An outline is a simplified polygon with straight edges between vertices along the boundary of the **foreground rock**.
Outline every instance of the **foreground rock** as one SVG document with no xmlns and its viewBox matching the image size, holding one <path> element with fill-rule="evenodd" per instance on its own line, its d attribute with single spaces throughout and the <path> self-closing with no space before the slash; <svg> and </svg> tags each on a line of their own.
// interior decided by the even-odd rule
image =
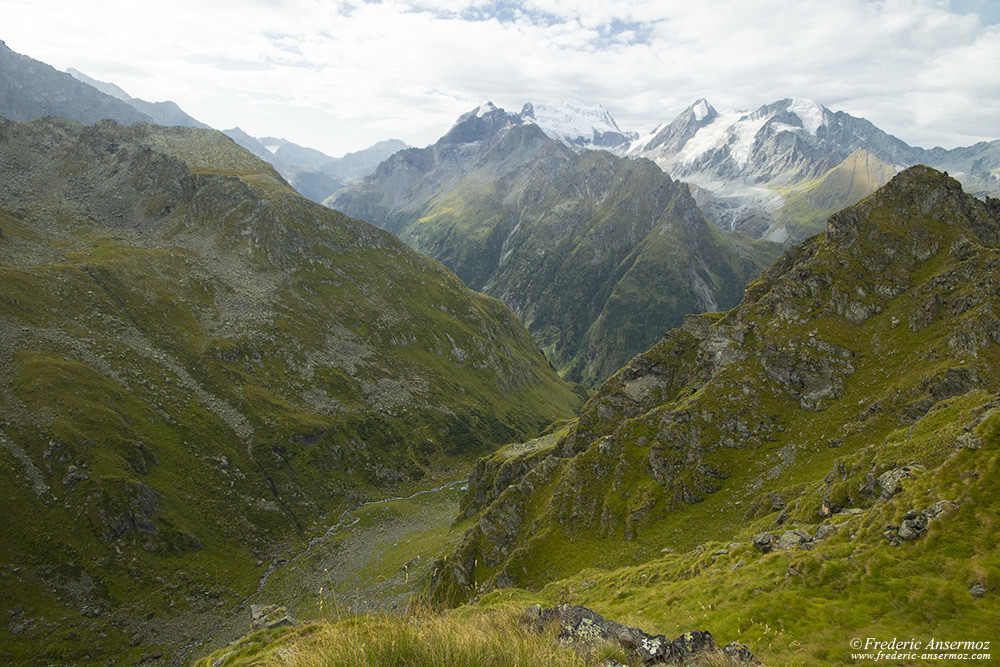
<svg viewBox="0 0 1000 667">
<path fill-rule="evenodd" d="M 525 623 L 536 632 L 541 632 L 552 624 L 558 624 L 560 628 L 558 638 L 561 643 L 584 648 L 605 642 L 618 644 L 630 652 L 640 664 L 656 664 L 687 665 L 693 659 L 725 656 L 732 665 L 762 665 L 746 646 L 736 642 L 717 649 L 710 631 L 691 631 L 672 641 L 661 635 L 650 635 L 638 629 L 607 619 L 585 607 L 563 604 L 550 609 L 543 609 L 537 605 L 530 607 L 524 614 Z"/>
<path fill-rule="evenodd" d="M 294 625 L 295 621 L 294 614 L 285 607 L 271 604 L 272 605 L 251 605 L 250 609 L 251 613 L 251 630 L 254 631 Z"/>
</svg>

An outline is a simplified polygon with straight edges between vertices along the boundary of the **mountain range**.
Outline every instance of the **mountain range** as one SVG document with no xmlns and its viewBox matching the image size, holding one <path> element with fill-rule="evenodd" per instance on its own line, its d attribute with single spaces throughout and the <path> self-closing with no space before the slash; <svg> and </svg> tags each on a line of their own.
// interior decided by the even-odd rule
<svg viewBox="0 0 1000 667">
<path fill-rule="evenodd" d="M 0 655 L 9 664 L 183 664 L 216 649 L 198 665 L 308 664 L 647 664 L 650 651 L 677 664 L 839 664 L 877 661 L 856 653 L 858 639 L 963 642 L 988 652 L 1000 607 L 997 476 L 1000 470 L 1000 206 L 996 194 L 998 141 L 953 150 L 912 148 L 866 121 L 803 99 L 786 99 L 749 111 L 717 111 L 704 99 L 644 137 L 621 129 L 603 108 L 528 102 L 515 114 L 481 103 L 425 149 L 388 142 L 339 160 L 283 139 L 205 129 L 173 104 L 138 101 L 116 86 L 56 70 L 0 46 Z M 303 197 L 351 179 L 322 205 Z M 607 629 L 627 646 L 587 644 Z M 541 628 L 552 617 L 577 618 L 577 627 Z M 486 654 L 469 637 L 492 636 Z M 360 614 L 406 608 L 406 616 Z"/>
<path fill-rule="evenodd" d="M 590 385 L 601 381 L 690 313 L 724 309 L 740 301 L 744 287 L 775 257 L 781 247 L 711 225 L 701 214 L 686 185 L 674 181 L 650 161 L 619 158 L 603 150 L 575 150 L 547 135 L 536 119 L 509 113 L 487 102 L 462 116 L 438 142 L 426 148 L 401 151 L 381 164 L 372 174 L 334 194 L 325 204 L 389 230 L 421 252 L 443 262 L 469 286 L 498 298 L 514 310 L 565 378 Z M 570 123 L 558 125 L 566 138 Z"/>
<path fill-rule="evenodd" d="M 287 140 L 271 137 L 254 138 L 237 127 L 223 132 L 241 146 L 270 163 L 295 189 L 308 198 L 320 203 L 346 185 L 368 174 L 395 152 L 410 147 L 400 140 L 392 139 L 379 142 L 363 150 L 346 154 L 339 158 L 332 157 L 316 149 L 301 146 Z"/>
<path fill-rule="evenodd" d="M 811 100 L 790 98 L 764 105 L 753 111 L 732 110 L 720 112 L 701 98 L 673 119 L 618 150 L 621 154 L 651 159 L 673 177 L 698 185 L 707 195 L 701 203 L 720 227 L 744 229 L 758 237 L 797 242 L 821 230 L 824 217 L 802 209 L 802 201 L 787 209 L 788 200 L 836 168 L 843 174 L 856 167 L 864 168 L 857 181 L 870 183 L 833 207 L 820 207 L 820 211 L 852 204 L 884 183 L 890 173 L 919 163 L 950 171 L 972 194 L 996 196 L 1000 191 L 1000 141 L 985 142 L 972 147 L 948 150 L 915 148 L 881 130 L 867 120 L 839 111 L 835 112 Z M 845 161 L 857 151 L 864 151 L 864 160 Z"/>
<path fill-rule="evenodd" d="M 905 170 L 860 203 L 830 216 L 825 232 L 789 250 L 747 289 L 745 300 L 728 312 L 692 316 L 604 383 L 575 421 L 537 440 L 504 448 L 477 464 L 458 521 L 473 519 L 462 544 L 436 564 L 431 590 L 438 601 L 498 600 L 505 589 L 531 589 L 543 600 L 598 605 L 607 613 L 646 612 L 672 626 L 687 615 L 783 646 L 778 663 L 847 663 L 852 637 L 943 634 L 990 642 L 989 615 L 997 609 L 994 540 L 981 529 L 1000 501 L 993 480 L 998 464 L 1000 389 L 1000 202 L 970 197 L 956 180 L 922 165 Z"/>
<path fill-rule="evenodd" d="M 111 119 L 125 125 L 143 121 L 165 126 L 210 127 L 185 113 L 174 101 L 150 102 L 132 97 L 115 84 L 96 80 L 73 68 L 64 73 L 36 60 L 16 53 L 0 41 L 0 116 L 19 121 L 28 121 L 40 116 L 56 116 L 90 125 L 104 119 Z M 240 145 L 271 164 L 300 193 L 315 201 L 321 201 L 340 188 L 368 173 L 379 163 L 397 150 L 407 147 L 405 143 L 394 139 L 379 142 L 366 149 L 335 158 L 314 149 L 303 147 L 285 140 L 266 139 L 272 150 L 237 127 L 224 132 Z"/>
</svg>

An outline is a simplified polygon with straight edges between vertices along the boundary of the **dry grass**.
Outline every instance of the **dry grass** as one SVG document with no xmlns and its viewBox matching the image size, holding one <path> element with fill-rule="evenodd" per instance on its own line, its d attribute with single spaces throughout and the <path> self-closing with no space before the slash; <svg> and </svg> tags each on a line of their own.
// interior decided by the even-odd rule
<svg viewBox="0 0 1000 667">
<path fill-rule="evenodd" d="M 291 629 L 258 633 L 201 661 L 200 665 L 213 665 L 222 657 L 221 665 L 253 665 L 307 667 L 353 666 L 429 666 L 508 667 L 514 665 L 580 666 L 598 664 L 611 657 L 627 664 L 627 656 L 619 649 L 608 646 L 597 647 L 586 653 L 560 645 L 551 631 L 539 636 L 521 626 L 519 609 L 466 613 L 442 613 L 422 609 L 403 618 L 387 616 L 353 616 L 301 626 Z"/>
</svg>

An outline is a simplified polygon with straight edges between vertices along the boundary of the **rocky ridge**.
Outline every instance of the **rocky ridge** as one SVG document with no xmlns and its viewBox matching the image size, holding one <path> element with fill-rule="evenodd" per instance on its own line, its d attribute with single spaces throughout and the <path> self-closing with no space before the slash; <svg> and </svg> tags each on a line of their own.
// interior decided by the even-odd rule
<svg viewBox="0 0 1000 667">
<path fill-rule="evenodd" d="M 769 521 L 786 529 L 778 538 L 756 531 L 758 551 L 817 543 L 878 503 L 895 503 L 897 490 L 920 469 L 935 470 L 966 447 L 994 416 L 1000 324 L 996 314 L 1000 204 L 965 195 L 957 181 L 926 167 L 913 167 L 857 205 L 829 217 L 826 234 L 791 249 L 748 288 L 743 303 L 727 313 L 692 316 L 607 381 L 573 424 L 541 455 L 535 450 L 507 463 L 505 469 L 525 471 L 497 485 L 495 479 L 470 479 L 470 492 L 489 487 L 491 493 L 468 497 L 464 514 L 478 517 L 461 546 L 441 564 L 431 592 L 441 600 L 461 601 L 498 587 L 536 587 L 589 566 L 611 568 L 652 559 L 664 542 L 690 549 L 711 540 L 730 540 Z M 920 511 L 892 525 L 893 534 L 920 533 Z M 476 472 L 487 475 L 496 468 L 481 465 Z"/>
<path fill-rule="evenodd" d="M 951 172 L 973 195 L 1000 195 L 1000 141 L 951 150 L 914 148 L 868 121 L 840 111 L 833 111 L 810 100 L 789 98 L 766 104 L 753 111 L 718 111 L 702 98 L 672 120 L 616 152 L 653 160 L 674 178 L 690 182 L 702 189 L 698 202 L 715 223 L 725 228 L 742 229 L 755 236 L 796 243 L 822 230 L 825 218 L 834 210 L 855 203 L 889 180 L 886 168 L 893 172 L 920 163 Z M 825 191 L 837 195 L 833 206 L 809 205 L 800 191 L 814 187 L 816 179 L 843 179 L 845 173 L 856 173 L 856 183 L 826 183 Z M 876 169 L 848 158 L 859 149 L 881 164 Z"/>
</svg>

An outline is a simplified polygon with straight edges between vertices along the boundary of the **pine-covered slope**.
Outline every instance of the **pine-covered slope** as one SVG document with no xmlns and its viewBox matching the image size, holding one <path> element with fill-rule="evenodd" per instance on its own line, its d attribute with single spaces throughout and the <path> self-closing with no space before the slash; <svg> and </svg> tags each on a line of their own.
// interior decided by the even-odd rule
<svg viewBox="0 0 1000 667">
<path fill-rule="evenodd" d="M 429 148 L 404 150 L 383 163 L 373 174 L 335 194 L 326 204 L 392 231 L 416 249 L 443 262 L 471 287 L 501 299 L 516 312 L 565 378 L 590 384 L 600 381 L 661 336 L 665 329 L 679 324 L 686 313 L 725 308 L 739 301 L 743 288 L 775 254 L 777 247 L 714 228 L 704 219 L 685 185 L 676 183 L 647 160 L 623 160 L 603 151 L 576 152 L 550 138 L 535 124 L 485 104 L 461 118 L 443 138 Z"/>
<path fill-rule="evenodd" d="M 609 379 L 568 428 L 530 443 L 506 448 L 477 464 L 462 513 L 477 520 L 458 549 L 440 564 L 432 595 L 451 603 L 479 596 L 495 587 L 541 587 L 560 578 L 545 595 L 607 609 L 647 610 L 671 629 L 690 613 L 760 638 L 765 621 L 781 627 L 783 660 L 806 661 L 845 657 L 851 637 L 906 632 L 982 638 L 985 620 L 998 609 L 994 518 L 1000 505 L 995 489 L 1000 441 L 1000 302 L 1000 202 L 967 196 L 957 181 L 926 167 L 909 168 L 862 202 L 830 217 L 826 233 L 791 249 L 750 286 L 742 303 L 727 313 L 694 315 Z M 814 595 L 839 622 L 816 625 L 807 607 Z M 792 658 L 805 644 L 813 654 Z"/>
<path fill-rule="evenodd" d="M 514 315 L 498 301 L 467 290 L 453 274 L 379 229 L 308 201 L 293 191 L 272 168 L 215 131 L 100 122 L 90 128 L 50 117 L 23 124 L 0 119 L 0 486 L 4 510 L 0 519 L 1 653 L 13 663 L 137 661 L 153 653 L 181 656 L 255 589 L 270 560 L 285 556 L 347 504 L 455 464 L 502 443 L 532 435 L 552 420 L 570 415 L 579 398 L 552 371 Z"/>
</svg>

